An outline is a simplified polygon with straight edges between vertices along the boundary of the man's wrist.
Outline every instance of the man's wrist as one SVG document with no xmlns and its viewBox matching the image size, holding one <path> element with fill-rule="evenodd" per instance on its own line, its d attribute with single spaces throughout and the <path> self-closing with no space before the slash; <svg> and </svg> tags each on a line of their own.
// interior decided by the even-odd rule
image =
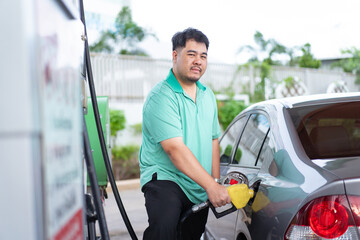
<svg viewBox="0 0 360 240">
<path fill-rule="evenodd" d="M 221 182 L 219 178 L 214 178 L 215 182 L 219 183 L 220 185 Z"/>
</svg>

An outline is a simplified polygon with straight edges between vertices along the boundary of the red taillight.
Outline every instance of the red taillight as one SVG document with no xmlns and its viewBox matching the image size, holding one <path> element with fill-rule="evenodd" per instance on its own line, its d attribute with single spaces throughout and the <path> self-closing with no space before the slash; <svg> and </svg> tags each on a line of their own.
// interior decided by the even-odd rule
<svg viewBox="0 0 360 240">
<path fill-rule="evenodd" d="M 318 235 L 325 238 L 335 238 L 340 236 L 344 234 L 348 227 L 348 215 L 347 211 L 345 207 L 339 203 L 332 201 L 328 201 L 321 199 L 313 201 L 315 202 L 310 209 L 309 219 L 309 223 L 312 230 Z"/>
<path fill-rule="evenodd" d="M 352 211 L 356 225 L 359 227 L 360 227 L 360 196 L 349 196 L 349 200 Z"/>
<path fill-rule="evenodd" d="M 324 239 L 322 238 L 331 239 L 341 237 L 341 239 L 358 239 L 357 232 L 357 226 L 359 226 L 360 220 L 360 197 L 349 197 L 349 203 L 345 195 L 335 195 L 333 196 L 327 196 L 318 198 L 313 200 L 304 206 L 296 215 L 293 219 L 286 233 L 285 238 L 290 240 L 297 239 Z M 355 222 L 352 217 L 351 209 L 355 216 L 358 210 L 358 217 L 354 216 Z"/>
</svg>

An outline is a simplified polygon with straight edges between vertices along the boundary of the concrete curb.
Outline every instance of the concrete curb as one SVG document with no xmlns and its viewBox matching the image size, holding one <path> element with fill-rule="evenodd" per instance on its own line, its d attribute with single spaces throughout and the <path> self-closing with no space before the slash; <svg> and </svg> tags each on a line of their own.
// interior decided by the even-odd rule
<svg viewBox="0 0 360 240">
<path fill-rule="evenodd" d="M 135 189 L 140 189 L 140 179 L 127 179 L 129 180 L 124 180 L 116 181 L 116 184 L 119 192 L 120 191 Z M 112 192 L 112 189 L 110 183 L 108 183 L 108 185 L 106 189 L 107 192 Z"/>
</svg>

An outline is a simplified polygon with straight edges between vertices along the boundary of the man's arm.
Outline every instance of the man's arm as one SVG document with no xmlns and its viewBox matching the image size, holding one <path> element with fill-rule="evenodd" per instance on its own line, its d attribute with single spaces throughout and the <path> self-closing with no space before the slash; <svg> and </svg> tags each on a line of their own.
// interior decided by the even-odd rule
<svg viewBox="0 0 360 240">
<path fill-rule="evenodd" d="M 217 139 L 213 139 L 212 144 L 212 176 L 219 179 L 220 177 L 220 155 L 219 144 L 219 140 Z"/>
<path fill-rule="evenodd" d="M 194 181 L 202 187 L 207 193 L 208 197 L 210 201 L 214 207 L 219 207 L 231 202 L 231 200 L 226 188 L 220 185 L 214 181 L 213 177 L 209 175 L 206 171 L 201 165 L 188 147 L 184 143 L 182 137 L 176 137 L 161 141 L 162 147 L 169 156 L 175 167 Z"/>
</svg>

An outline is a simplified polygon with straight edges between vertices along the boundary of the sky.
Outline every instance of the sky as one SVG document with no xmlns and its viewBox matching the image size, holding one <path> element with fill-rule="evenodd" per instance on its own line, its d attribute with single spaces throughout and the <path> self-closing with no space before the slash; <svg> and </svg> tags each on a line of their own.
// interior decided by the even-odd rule
<svg viewBox="0 0 360 240">
<path fill-rule="evenodd" d="M 253 38 L 256 31 L 261 32 L 265 39 L 274 39 L 287 47 L 303 46 L 306 42 L 311 44 L 311 50 L 316 58 L 335 58 L 341 56 L 341 49 L 346 49 L 352 47 L 360 48 L 360 0 L 252 0 L 153 0 L 131 0 L 130 5 L 134 22 L 156 34 L 158 41 L 150 37 L 140 46 L 154 58 L 171 59 L 171 38 L 173 34 L 189 27 L 197 28 L 208 36 L 210 42 L 208 57 L 209 62 L 233 64 L 244 63 L 250 56 L 244 52 L 238 53 L 240 47 L 246 45 L 255 46 Z"/>
</svg>

